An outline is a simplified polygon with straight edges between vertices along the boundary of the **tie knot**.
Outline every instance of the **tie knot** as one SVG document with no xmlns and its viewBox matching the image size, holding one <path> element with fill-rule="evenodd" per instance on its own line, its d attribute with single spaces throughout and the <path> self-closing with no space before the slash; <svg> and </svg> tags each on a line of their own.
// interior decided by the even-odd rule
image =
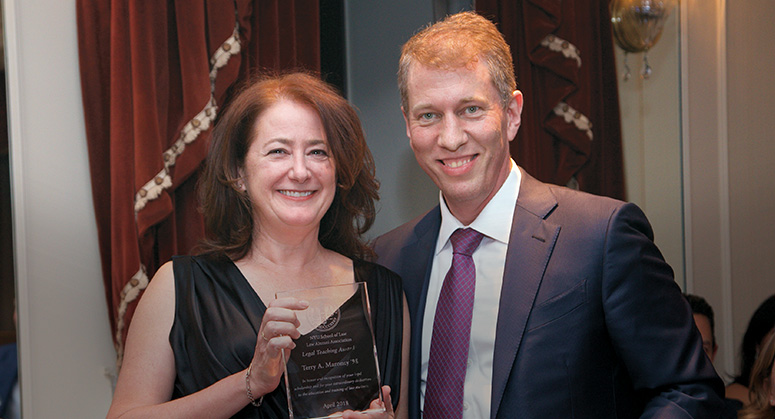
<svg viewBox="0 0 775 419">
<path fill-rule="evenodd" d="M 473 252 L 479 245 L 483 237 L 482 233 L 470 228 L 463 229 L 459 228 L 451 235 L 450 239 L 453 249 L 453 254 L 461 254 L 471 256 Z"/>
</svg>

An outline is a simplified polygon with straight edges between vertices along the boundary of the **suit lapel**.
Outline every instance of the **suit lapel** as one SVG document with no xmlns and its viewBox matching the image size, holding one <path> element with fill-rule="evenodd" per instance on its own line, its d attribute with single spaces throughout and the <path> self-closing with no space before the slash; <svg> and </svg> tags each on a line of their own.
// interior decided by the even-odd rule
<svg viewBox="0 0 775 419">
<path fill-rule="evenodd" d="M 410 313 L 413 318 L 418 317 L 421 321 L 424 308 L 433 256 L 441 221 L 441 217 L 438 205 L 418 222 L 414 229 L 414 237 L 402 250 L 400 259 L 403 264 L 401 271 L 405 278 L 412 278 L 412 280 L 405 280 L 403 285 L 406 290 Z"/>
<path fill-rule="evenodd" d="M 493 367 L 493 385 L 491 403 L 491 419 L 496 417 L 515 360 L 517 356 L 528 319 L 547 265 L 559 233 L 561 227 L 545 220 L 557 204 L 548 186 L 529 176 L 526 172 L 522 171 L 522 181 L 513 219 L 506 259 L 496 332 Z"/>
<path fill-rule="evenodd" d="M 400 271 L 410 314 L 412 343 L 410 347 L 409 402 L 410 418 L 415 419 L 419 417 L 420 403 L 421 356 L 422 328 L 430 273 L 438 234 L 441 222 L 441 215 L 438 205 L 419 221 L 412 230 L 414 234 L 401 251 L 400 259 L 402 264 Z"/>
</svg>

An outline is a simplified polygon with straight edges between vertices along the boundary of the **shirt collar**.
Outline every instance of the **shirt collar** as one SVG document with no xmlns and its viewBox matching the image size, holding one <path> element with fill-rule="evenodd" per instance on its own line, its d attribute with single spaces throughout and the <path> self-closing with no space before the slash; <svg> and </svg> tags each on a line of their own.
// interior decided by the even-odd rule
<svg viewBox="0 0 775 419">
<path fill-rule="evenodd" d="M 465 227 L 448 209 L 441 190 L 439 194 L 440 206 L 442 219 L 436 249 L 436 255 L 446 246 L 452 233 L 459 228 L 471 227 L 488 237 L 494 240 L 507 244 L 511 230 L 511 226 L 521 181 L 521 173 L 515 162 L 510 158 L 511 168 L 510 172 L 504 183 L 471 224 Z"/>
</svg>

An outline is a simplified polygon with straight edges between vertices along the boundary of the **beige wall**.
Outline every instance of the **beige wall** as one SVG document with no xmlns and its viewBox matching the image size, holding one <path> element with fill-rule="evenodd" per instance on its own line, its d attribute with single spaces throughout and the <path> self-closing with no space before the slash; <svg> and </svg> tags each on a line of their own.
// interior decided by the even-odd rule
<svg viewBox="0 0 775 419">
<path fill-rule="evenodd" d="M 733 336 L 735 342 L 740 342 L 747 322 L 756 306 L 767 296 L 775 293 L 775 202 L 775 138 L 775 52 L 774 35 L 772 27 L 775 12 L 772 0 L 748 0 L 736 3 L 727 13 L 727 86 L 728 108 L 729 197 L 730 237 L 732 281 Z"/>
<path fill-rule="evenodd" d="M 75 1 L 19 0 L 3 0 L 5 28 L 13 212 L 18 304 L 22 410 L 24 419 L 67 417 L 88 418 L 105 417 L 111 398 L 111 381 L 105 372 L 113 369 L 115 354 L 112 346 L 102 281 L 87 157 L 78 68 Z"/>
<path fill-rule="evenodd" d="M 662 38 L 648 55 L 655 72 L 648 81 L 637 78 L 642 54 L 630 55 L 629 61 L 634 77 L 628 82 L 619 82 L 626 170 L 629 199 L 643 207 L 654 226 L 657 243 L 676 272 L 677 280 L 686 290 L 706 297 L 716 312 L 716 332 L 720 347 L 715 364 L 719 372 L 727 380 L 735 373 L 740 342 L 751 315 L 759 303 L 775 292 L 775 280 L 770 261 L 775 254 L 775 173 L 770 162 L 775 154 L 775 142 L 770 138 L 775 129 L 775 84 L 771 81 L 775 66 L 775 32 L 770 23 L 775 17 L 775 12 L 767 0 L 739 2 L 685 0 L 667 22 Z M 619 50 L 618 64 L 621 71 L 623 55 Z"/>
<path fill-rule="evenodd" d="M 685 171 L 687 243 L 694 292 L 708 297 L 717 312 L 717 333 L 721 348 L 716 367 L 726 378 L 735 372 L 737 351 L 748 320 L 758 304 L 775 291 L 775 284 L 770 266 L 775 244 L 774 226 L 775 216 L 775 195 L 771 169 L 766 160 L 775 150 L 769 134 L 775 129 L 773 89 L 770 79 L 775 66 L 772 41 L 773 30 L 768 23 L 775 17 L 775 12 L 768 1 L 727 2 L 717 1 L 687 1 L 683 6 L 685 17 L 682 26 L 684 54 L 683 91 L 686 100 L 684 118 L 684 148 L 687 154 Z"/>
<path fill-rule="evenodd" d="M 732 284 L 731 297 L 733 342 L 741 342 L 746 325 L 756 307 L 769 295 L 775 294 L 775 272 L 772 267 L 775 260 L 775 142 L 775 84 L 772 77 L 775 73 L 775 28 L 772 24 L 775 19 L 774 3 L 770 0 L 729 1 L 726 19 L 727 61 L 726 71 L 728 124 L 727 144 L 729 176 L 730 262 Z"/>
</svg>

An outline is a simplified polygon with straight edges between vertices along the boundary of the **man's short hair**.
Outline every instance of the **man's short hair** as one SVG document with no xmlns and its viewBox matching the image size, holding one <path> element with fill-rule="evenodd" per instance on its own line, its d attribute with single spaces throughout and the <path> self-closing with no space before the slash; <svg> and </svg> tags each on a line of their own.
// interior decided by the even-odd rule
<svg viewBox="0 0 775 419">
<path fill-rule="evenodd" d="M 474 12 L 467 11 L 448 16 L 443 20 L 428 26 L 413 36 L 403 46 L 399 63 L 398 82 L 403 108 L 408 112 L 408 74 L 410 66 L 414 63 L 438 69 L 454 69 L 473 65 L 482 59 L 498 91 L 504 106 L 508 104 L 516 87 L 513 64 L 510 48 L 501 34 L 491 21 Z"/>
<path fill-rule="evenodd" d="M 713 343 L 714 347 L 716 346 L 715 329 L 714 318 L 714 313 L 712 308 L 708 302 L 702 297 L 696 295 L 690 294 L 684 294 L 684 295 L 690 306 L 693 313 L 694 314 L 702 315 L 708 318 L 710 325 Z"/>
</svg>

